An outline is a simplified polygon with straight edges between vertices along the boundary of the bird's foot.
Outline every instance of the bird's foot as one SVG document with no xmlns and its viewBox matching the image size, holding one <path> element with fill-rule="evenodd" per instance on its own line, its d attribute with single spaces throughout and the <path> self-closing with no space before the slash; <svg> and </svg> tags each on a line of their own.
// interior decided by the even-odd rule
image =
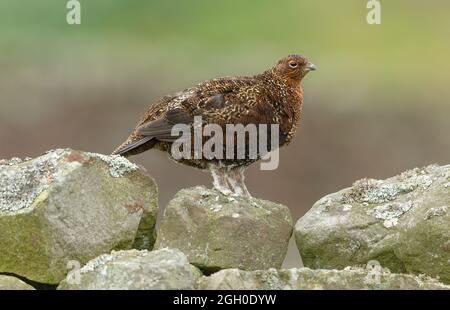
<svg viewBox="0 0 450 310">
<path fill-rule="evenodd" d="M 248 190 L 246 189 L 248 188 L 244 188 L 242 196 L 250 198 L 252 198 L 252 196 Z"/>
<path fill-rule="evenodd" d="M 222 194 L 226 196 L 239 197 L 247 197 L 251 198 L 252 197 L 250 193 L 246 190 L 242 190 L 241 188 L 233 188 L 233 190 L 231 190 L 228 188 L 221 186 L 214 185 L 213 188 Z"/>
<path fill-rule="evenodd" d="M 211 164 L 210 169 L 213 179 L 213 183 L 214 189 L 227 196 L 240 197 L 252 197 L 247 188 L 244 182 L 244 168 L 236 169 L 229 169 L 222 167 L 218 167 Z"/>
<path fill-rule="evenodd" d="M 237 197 L 252 197 L 251 195 L 245 186 L 245 184 L 241 184 L 236 182 L 230 182 L 233 189 L 233 191 L 232 196 Z"/>
<path fill-rule="evenodd" d="M 233 192 L 233 196 L 238 197 L 243 197 L 252 198 L 252 196 L 248 190 L 246 189 L 241 189 L 238 191 Z"/>
<path fill-rule="evenodd" d="M 221 186 L 217 186 L 215 183 L 214 185 L 214 189 L 218 191 L 222 194 L 226 196 L 230 196 L 234 195 L 234 192 L 232 191 L 228 188 Z"/>
</svg>

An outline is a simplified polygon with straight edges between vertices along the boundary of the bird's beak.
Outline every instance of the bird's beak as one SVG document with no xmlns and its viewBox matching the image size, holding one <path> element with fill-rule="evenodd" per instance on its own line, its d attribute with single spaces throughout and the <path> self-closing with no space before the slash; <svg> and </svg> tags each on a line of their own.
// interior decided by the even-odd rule
<svg viewBox="0 0 450 310">
<path fill-rule="evenodd" d="M 309 62 L 308 63 L 306 67 L 307 71 L 315 71 L 317 69 L 315 65 L 313 63 Z"/>
</svg>

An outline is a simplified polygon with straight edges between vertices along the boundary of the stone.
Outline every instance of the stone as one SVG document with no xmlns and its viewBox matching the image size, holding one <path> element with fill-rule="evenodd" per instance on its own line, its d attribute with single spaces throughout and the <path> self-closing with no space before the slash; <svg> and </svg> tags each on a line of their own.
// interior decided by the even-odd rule
<svg viewBox="0 0 450 310">
<path fill-rule="evenodd" d="M 169 203 L 164 213 L 155 245 L 155 249 L 167 247 L 180 249 L 188 258 L 190 263 L 207 272 L 211 272 L 227 268 L 238 268 L 246 270 L 253 270 L 271 268 L 280 268 L 285 257 L 293 225 L 289 210 L 286 206 L 254 198 L 226 196 L 213 189 L 198 186 L 193 188 L 181 190 Z"/>
<path fill-rule="evenodd" d="M 409 170 L 397 176 L 384 180 L 365 179 L 355 182 L 353 186 L 322 198 L 295 225 L 295 236 L 297 245 L 305 266 L 310 268 L 341 269 L 349 265 L 365 265 L 368 261 L 375 260 L 395 273 L 406 273 L 425 274 L 439 279 L 445 283 L 450 283 L 450 189 L 448 185 L 450 180 L 450 165 L 443 166 L 431 165 L 424 168 Z"/>
<path fill-rule="evenodd" d="M 64 281 L 62 281 L 58 288 L 60 290 L 176 290 L 194 289 L 197 280 L 201 277 L 201 272 L 189 263 L 185 255 L 181 252 L 175 249 L 161 249 L 156 251 L 138 250 L 114 251 L 110 254 L 105 254 L 90 261 L 76 273 L 70 273 Z"/>
<path fill-rule="evenodd" d="M 91 259 L 115 249 L 127 249 L 133 246 L 141 248 L 151 248 L 154 242 L 154 229 L 158 210 L 157 203 L 157 187 L 152 178 L 142 169 L 120 156 L 108 156 L 65 149 L 51 150 L 37 159 L 2 161 L 0 170 L 0 272 L 12 273 L 40 283 L 57 284 L 65 277 L 68 271 L 68 263 L 75 261 L 82 265 Z"/>
<path fill-rule="evenodd" d="M 16 277 L 4 275 L 0 275 L 0 291 L 3 290 L 34 290 L 34 288 Z"/>
<path fill-rule="evenodd" d="M 204 290 L 415 290 L 432 289 L 449 290 L 450 286 L 445 285 L 434 279 L 424 276 L 419 276 L 404 274 L 394 274 L 385 269 L 359 268 L 355 267 L 342 270 L 327 270 L 319 269 L 315 270 L 307 268 L 298 268 L 279 270 L 273 269 L 253 271 L 245 271 L 237 269 L 230 269 L 222 270 L 207 277 L 203 277 L 198 281 L 197 288 Z"/>
</svg>

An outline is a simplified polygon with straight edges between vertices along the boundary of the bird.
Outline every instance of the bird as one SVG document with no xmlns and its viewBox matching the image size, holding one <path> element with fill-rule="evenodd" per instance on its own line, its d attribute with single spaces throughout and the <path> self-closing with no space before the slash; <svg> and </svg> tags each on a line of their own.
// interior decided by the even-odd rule
<svg viewBox="0 0 450 310">
<path fill-rule="evenodd" d="M 190 156 L 180 158 L 173 155 L 172 147 L 181 136 L 172 132 L 176 125 L 185 125 L 193 132 L 196 118 L 201 117 L 201 127 L 214 124 L 225 130 L 226 125 L 270 124 L 278 126 L 278 144 L 273 148 L 268 147 L 268 151 L 289 144 L 296 134 L 302 112 L 303 96 L 301 81 L 310 71 L 316 70 L 315 65 L 307 60 L 304 55 L 292 54 L 281 59 L 268 69 L 262 73 L 250 76 L 221 77 L 206 81 L 171 95 L 164 96 L 149 107 L 124 143 L 118 146 L 112 154 L 127 157 L 141 153 L 151 149 L 156 149 L 167 153 L 169 157 L 177 162 L 203 170 L 210 171 L 213 179 L 213 187 L 224 195 L 252 197 L 246 186 L 244 172 L 247 167 L 261 159 L 264 154 L 257 151 L 257 156 L 249 156 L 248 145 L 243 158 L 210 158 Z M 224 138 L 222 146 L 226 149 L 229 136 Z M 270 134 L 262 138 L 270 140 Z M 244 143 L 248 143 L 249 139 L 246 135 Z M 261 136 L 261 131 L 257 131 L 257 136 Z"/>
</svg>

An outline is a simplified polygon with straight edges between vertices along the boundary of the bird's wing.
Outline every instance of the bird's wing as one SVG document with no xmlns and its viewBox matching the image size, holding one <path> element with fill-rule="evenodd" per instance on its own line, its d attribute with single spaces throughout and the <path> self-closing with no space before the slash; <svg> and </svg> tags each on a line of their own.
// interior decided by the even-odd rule
<svg viewBox="0 0 450 310">
<path fill-rule="evenodd" d="M 223 127 L 227 124 L 250 124 L 271 123 L 273 118 L 273 106 L 268 96 L 264 94 L 262 89 L 254 85 L 242 85 L 232 90 L 223 91 L 219 93 L 214 93 L 209 96 L 189 98 L 187 101 L 193 115 L 201 115 L 205 123 L 212 123 L 217 124 Z"/>
<path fill-rule="evenodd" d="M 180 108 L 174 108 L 164 113 L 161 118 L 148 122 L 141 124 L 136 130 L 138 134 L 148 138 L 149 137 L 154 138 L 160 141 L 173 142 L 180 137 L 172 134 L 172 129 L 174 125 L 179 124 L 183 124 L 188 125 L 192 124 L 194 120 L 193 116 L 186 111 Z"/>
<path fill-rule="evenodd" d="M 172 135 L 172 127 L 177 124 L 182 124 L 190 126 L 194 125 L 194 116 L 201 116 L 204 124 L 209 124 L 213 123 L 222 126 L 230 124 L 268 123 L 272 112 L 267 109 L 272 105 L 265 104 L 260 88 L 255 87 L 253 79 L 245 77 L 241 78 L 222 78 L 202 83 L 192 88 L 179 93 L 175 96 L 166 97 L 170 99 L 155 105 L 160 107 L 165 112 L 159 113 L 154 110 L 142 121 L 136 129 L 136 133 L 144 139 L 149 137 L 160 141 L 173 142 L 180 137 Z"/>
</svg>

